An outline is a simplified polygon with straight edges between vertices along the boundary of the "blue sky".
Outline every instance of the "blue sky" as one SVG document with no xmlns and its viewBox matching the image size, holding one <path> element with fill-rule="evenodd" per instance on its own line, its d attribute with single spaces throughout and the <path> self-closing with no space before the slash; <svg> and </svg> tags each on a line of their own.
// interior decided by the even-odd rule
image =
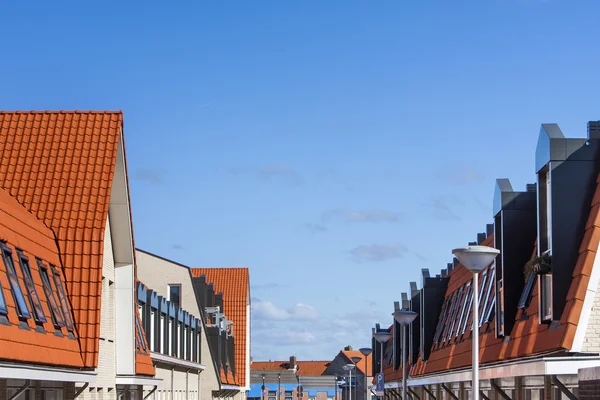
<svg viewBox="0 0 600 400">
<path fill-rule="evenodd" d="M 295 353 L 302 358 L 331 359 L 343 345 L 367 346 L 373 322 L 390 323 L 393 304 L 426 267 L 435 274 L 451 260 L 451 249 L 471 241 L 492 221 L 491 203 L 495 178 L 508 177 L 518 189 L 534 179 L 534 152 L 540 123 L 557 122 L 568 137 L 585 136 L 586 121 L 600 119 L 598 106 L 600 54 L 598 48 L 600 3 L 595 1 L 521 0 L 458 1 L 304 1 L 154 2 L 4 2 L 0 7 L 0 34 L 2 40 L 0 109 L 123 109 L 136 241 L 138 247 L 192 266 L 248 266 L 251 270 L 253 306 L 253 355 L 255 359 L 284 359 Z"/>
</svg>

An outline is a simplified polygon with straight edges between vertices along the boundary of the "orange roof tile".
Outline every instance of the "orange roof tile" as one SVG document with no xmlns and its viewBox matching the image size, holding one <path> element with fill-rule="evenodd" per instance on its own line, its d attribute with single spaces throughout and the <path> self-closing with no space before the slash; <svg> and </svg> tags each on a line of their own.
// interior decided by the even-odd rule
<svg viewBox="0 0 600 400">
<path fill-rule="evenodd" d="M 495 337 L 494 319 L 480 328 L 480 360 L 482 364 L 517 358 L 525 356 L 549 354 L 569 350 L 573 344 L 577 324 L 581 315 L 585 291 L 590 277 L 600 240 L 600 175 L 599 175 L 586 226 L 577 263 L 575 267 L 566 305 L 560 320 L 547 324 L 540 324 L 538 320 L 538 285 L 533 286 L 530 304 L 524 309 L 517 312 L 515 325 L 510 333 L 510 340 Z M 409 372 L 414 376 L 438 372 L 467 366 L 471 364 L 471 353 L 472 345 L 471 338 L 465 334 L 448 342 L 433 346 L 429 359 L 425 363 L 420 356 Z M 447 299 L 460 287 L 472 279 L 471 274 L 460 264 L 450 273 L 446 295 Z M 401 371 L 395 371 L 388 364 L 384 369 L 386 380 L 401 379 Z M 481 245 L 493 245 L 493 235 L 490 235 Z M 537 255 L 537 241 L 532 248 L 532 259 Z"/>
<path fill-rule="evenodd" d="M 212 282 L 214 286 L 215 293 L 223 292 L 223 305 L 225 316 L 234 322 L 233 329 L 235 341 L 235 362 L 236 378 L 238 386 L 247 386 L 246 367 L 247 353 L 250 339 L 246 337 L 247 328 L 249 323 L 247 309 L 249 305 L 249 272 L 248 268 L 191 268 L 192 277 L 199 277 L 206 274 L 207 281 Z"/>
<path fill-rule="evenodd" d="M 370 367 L 372 364 L 371 354 L 365 358 L 363 354 L 359 351 L 342 351 L 342 354 L 351 362 L 352 357 L 359 357 L 362 359 L 355 365 L 364 375 L 366 370 L 368 374 L 372 372 Z"/>
<path fill-rule="evenodd" d="M 330 365 L 331 361 L 296 361 L 297 370 L 296 373 L 297 376 L 319 376 L 323 374 L 328 366 Z M 268 371 L 289 370 L 289 361 L 270 361 L 266 362 L 260 361 L 256 361 L 251 364 L 251 370 L 258 371 Z"/>
<path fill-rule="evenodd" d="M 33 313 L 17 250 L 21 250 L 28 259 L 33 283 L 47 322 L 40 323 L 45 333 L 37 332 L 33 315 L 27 321 L 28 330 L 21 328 L 7 275 L 6 267 L 3 261 L 0 261 L 0 289 L 7 304 L 9 326 L 0 323 L 0 359 L 50 365 L 74 367 L 84 367 L 76 331 L 73 338 L 69 338 L 66 328 L 55 328 L 51 316 L 51 312 L 43 286 L 38 265 L 36 259 L 41 259 L 46 266 L 53 265 L 57 268 L 61 268 L 58 250 L 52 231 L 22 206 L 6 191 L 0 188 L 0 238 L 12 252 L 12 260 L 30 313 Z M 56 287 L 51 279 L 52 288 L 55 299 L 59 299 Z M 60 280 L 65 284 L 61 273 Z"/>
<path fill-rule="evenodd" d="M 55 232 L 80 341 L 85 367 L 97 366 L 100 311 L 102 258 L 104 231 L 119 139 L 123 121 L 121 112 L 82 112 L 78 111 L 14 112 L 1 111 L 0 116 L 0 141 L 4 144 L 0 149 L 0 185 Z"/>
</svg>

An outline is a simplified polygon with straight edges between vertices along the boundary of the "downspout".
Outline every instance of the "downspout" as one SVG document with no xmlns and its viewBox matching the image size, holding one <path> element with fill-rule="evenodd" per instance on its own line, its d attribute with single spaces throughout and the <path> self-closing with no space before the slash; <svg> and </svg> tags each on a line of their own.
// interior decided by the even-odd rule
<svg viewBox="0 0 600 400">
<path fill-rule="evenodd" d="M 31 381 L 29 380 L 25 380 L 25 382 L 23 386 L 12 396 L 7 400 L 13 400 L 15 399 L 23 393 L 30 387 Z"/>
<path fill-rule="evenodd" d="M 86 382 L 79 390 L 75 392 L 74 397 L 75 398 L 76 398 L 89 386 L 89 382 Z"/>
<path fill-rule="evenodd" d="M 186 399 L 189 399 L 189 370 L 191 369 L 187 369 L 186 372 Z"/>
<path fill-rule="evenodd" d="M 154 385 L 153 389 L 142 399 L 144 400 L 148 399 L 157 389 L 158 385 Z"/>
<path fill-rule="evenodd" d="M 198 374 L 198 400 L 202 400 L 201 383 L 201 375 L 203 371 L 201 369 Z"/>
<path fill-rule="evenodd" d="M 174 400 L 174 367 L 172 367 L 171 374 L 171 400 Z"/>
<path fill-rule="evenodd" d="M 122 389 L 120 393 L 117 394 L 117 399 L 119 399 L 123 396 L 125 392 L 129 390 L 130 385 L 125 385 L 123 389 Z"/>
</svg>

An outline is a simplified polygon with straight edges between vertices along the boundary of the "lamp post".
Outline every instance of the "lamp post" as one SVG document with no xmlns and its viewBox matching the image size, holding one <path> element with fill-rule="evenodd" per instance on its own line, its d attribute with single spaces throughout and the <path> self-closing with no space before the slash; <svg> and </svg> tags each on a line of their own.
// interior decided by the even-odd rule
<svg viewBox="0 0 600 400">
<path fill-rule="evenodd" d="M 479 313 L 479 301 L 478 274 L 493 262 L 500 251 L 497 249 L 485 246 L 466 246 L 468 247 L 455 249 L 452 252 L 454 255 L 463 266 L 473 273 L 473 314 L 472 365 L 472 382 L 473 400 L 479 400 Z"/>
<path fill-rule="evenodd" d="M 261 398 L 264 400 L 265 394 L 265 376 L 263 373 L 262 378 L 263 385 L 262 383 L 262 385 Z"/>
<path fill-rule="evenodd" d="M 383 344 L 389 340 L 392 336 L 392 334 L 386 331 L 378 331 L 380 332 L 375 332 L 374 331 L 373 336 L 376 341 L 380 343 L 380 373 L 383 373 Z"/>
<path fill-rule="evenodd" d="M 353 364 L 347 364 L 343 366 L 344 371 L 345 370 L 348 371 L 349 375 L 348 397 L 349 400 L 352 400 L 352 390 L 351 383 L 352 373 L 352 369 L 356 366 Z"/>
<path fill-rule="evenodd" d="M 399 310 L 392 314 L 394 318 L 399 324 L 403 326 L 402 360 L 403 387 L 402 399 L 407 399 L 407 380 L 406 355 L 406 345 L 407 329 L 408 325 L 414 321 L 418 314 L 416 312 L 408 310 Z"/>
<path fill-rule="evenodd" d="M 365 370 L 365 400 L 369 400 L 368 391 L 368 370 L 369 364 L 367 359 L 370 354 L 372 353 L 372 349 L 370 348 L 360 348 L 362 349 L 358 349 L 365 358 L 365 365 L 366 363 Z"/>
<path fill-rule="evenodd" d="M 356 369 L 355 374 L 356 379 L 354 380 L 358 381 L 358 369 L 359 371 L 358 365 L 358 361 L 359 363 L 362 359 L 362 357 L 356 356 L 352 357 L 351 358 L 351 359 L 354 364 Z M 354 386 L 354 394 L 355 400 L 358 400 L 357 393 L 357 381 Z M 351 388 L 352 386 L 352 381 L 351 383 Z"/>
<path fill-rule="evenodd" d="M 278 385 L 277 400 L 280 400 L 281 384 L 281 375 L 282 374 L 278 373 Z"/>
</svg>

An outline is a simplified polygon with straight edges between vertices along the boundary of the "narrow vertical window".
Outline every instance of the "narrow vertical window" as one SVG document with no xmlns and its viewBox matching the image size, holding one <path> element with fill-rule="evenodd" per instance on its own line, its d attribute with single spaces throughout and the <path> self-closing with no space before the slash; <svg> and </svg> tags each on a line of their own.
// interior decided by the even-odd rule
<svg viewBox="0 0 600 400">
<path fill-rule="evenodd" d="M 533 286 L 535 283 L 537 276 L 534 272 L 530 272 L 527 279 L 525 286 L 522 293 L 518 304 L 518 308 L 525 308 L 528 304 L 529 303 L 532 290 Z"/>
<path fill-rule="evenodd" d="M 31 318 L 31 315 L 27 307 L 25 299 L 18 280 L 12 256 L 12 251 L 3 243 L 1 244 L 2 250 L 2 255 L 13 296 L 16 306 L 17 313 L 20 319 L 25 320 Z"/>
<path fill-rule="evenodd" d="M 145 354 L 147 349 L 142 333 L 142 329 L 139 316 L 136 316 L 136 331 L 137 333 L 136 340 L 138 336 L 139 337 L 139 341 L 142 349 Z"/>
<path fill-rule="evenodd" d="M 483 325 L 488 314 L 488 307 L 490 300 L 490 294 L 492 294 L 492 289 L 494 285 L 495 275 L 495 267 L 493 266 L 489 268 L 491 268 L 491 272 L 488 273 L 489 277 L 487 284 L 487 288 L 483 288 L 485 292 L 483 300 L 483 306 L 481 310 L 480 316 L 479 327 Z"/>
<path fill-rule="evenodd" d="M 551 321 L 553 316 L 552 309 L 552 274 L 541 274 L 540 279 L 540 316 L 542 321 Z"/>
<path fill-rule="evenodd" d="M 444 326 L 446 314 L 448 307 L 449 299 L 446 299 L 446 300 L 443 304 L 435 335 L 434 338 L 434 344 L 438 344 Z"/>
<path fill-rule="evenodd" d="M 177 307 L 181 307 L 181 285 L 177 284 L 173 284 L 175 285 L 169 285 L 169 297 L 167 300 Z"/>
<path fill-rule="evenodd" d="M 497 313 L 497 336 L 504 336 L 504 306 L 503 283 L 503 279 L 499 279 L 498 283 L 496 299 L 499 299 L 496 303 Z"/>
<path fill-rule="evenodd" d="M 47 267 L 38 259 L 38 267 L 44 290 L 51 313 L 51 316 L 54 326 L 58 328 L 65 326 L 64 318 L 62 313 L 55 298 L 48 272 Z"/>
<path fill-rule="evenodd" d="M 472 307 L 474 296 L 474 289 L 472 289 L 469 296 L 466 312 L 467 312 L 465 316 L 463 325 L 461 330 L 461 334 L 464 334 L 468 325 L 469 320 L 471 317 L 472 311 Z M 473 281 L 471 281 L 471 287 L 473 288 Z"/>
<path fill-rule="evenodd" d="M 458 322 L 458 324 L 456 328 L 456 332 L 455 336 L 459 336 L 461 332 L 461 327 L 463 326 L 463 322 L 465 317 L 467 313 L 467 309 L 471 292 L 471 281 L 466 284 L 464 299 L 461 308 L 460 316 Z"/>
<path fill-rule="evenodd" d="M 166 333 L 165 320 L 165 315 L 161 313 L 160 318 L 160 331 L 162 338 L 162 340 L 158 339 L 160 340 L 160 353 L 165 354 Z"/>
<path fill-rule="evenodd" d="M 74 325 L 71 316 L 69 307 L 68 302 L 62 281 L 60 275 L 57 271 L 54 266 L 50 265 L 54 279 L 55 286 L 56 286 L 59 297 L 60 305 L 61 306 L 67 329 L 70 333 L 74 331 Z"/>
<path fill-rule="evenodd" d="M 20 265 L 29 299 L 33 312 L 35 321 L 38 323 L 43 323 L 47 321 L 39 297 L 37 293 L 31 272 L 28 258 L 20 251 L 17 251 Z"/>
<path fill-rule="evenodd" d="M 150 350 L 153 351 L 157 351 L 155 344 L 155 311 L 152 309 L 150 313 L 150 330 L 149 334 L 147 331 L 148 339 L 149 337 L 149 342 Z"/>
</svg>

